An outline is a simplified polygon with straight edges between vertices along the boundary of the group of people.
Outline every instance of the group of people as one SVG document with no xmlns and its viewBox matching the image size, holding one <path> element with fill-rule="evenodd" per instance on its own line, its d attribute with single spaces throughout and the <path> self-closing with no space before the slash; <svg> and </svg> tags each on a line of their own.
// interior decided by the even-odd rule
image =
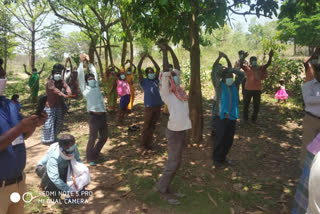
<svg viewBox="0 0 320 214">
<path fill-rule="evenodd" d="M 161 113 L 161 107 L 165 104 L 170 114 L 165 134 L 168 141 L 168 160 L 156 187 L 162 198 L 172 204 L 180 204 L 178 197 L 183 197 L 182 193 L 173 193 L 170 188 L 170 184 L 181 164 L 182 154 L 186 144 L 186 131 L 192 128 L 189 114 L 188 95 L 180 85 L 180 67 L 178 59 L 170 46 L 158 43 L 163 57 L 163 70 L 149 54 L 142 54 L 137 67 L 129 60 L 119 69 L 113 65 L 106 69 L 106 85 L 107 107 L 100 89 L 99 76 L 88 55 L 80 54 L 80 64 L 73 70 L 69 57 L 65 65 L 55 64 L 47 81 L 45 107 L 41 113 L 23 119 L 18 112 L 19 108 L 16 104 L 17 100 L 11 101 L 4 96 L 6 85 L 6 74 L 0 63 L 0 180 L 2 186 L 0 193 L 0 210 L 4 213 L 23 213 L 23 201 L 16 204 L 10 202 L 10 194 L 14 192 L 25 193 L 25 187 L 23 170 L 26 163 L 26 150 L 24 142 L 34 131 L 36 127 L 42 126 L 43 130 L 41 140 L 43 144 L 50 146 L 46 154 L 39 162 L 36 167 L 36 173 L 41 179 L 41 185 L 44 190 L 58 192 L 67 192 L 71 198 L 78 198 L 78 191 L 83 191 L 90 180 L 89 170 L 80 159 L 75 137 L 68 134 L 59 135 L 64 120 L 65 106 L 65 101 L 76 97 L 79 90 L 85 100 L 88 114 L 89 137 L 86 149 L 86 161 L 91 168 L 101 161 L 106 161 L 108 157 L 102 156 L 101 151 L 108 138 L 107 111 L 115 111 L 118 95 L 120 99 L 120 109 L 118 115 L 118 124 L 123 124 L 127 114 L 131 112 L 134 103 L 135 93 L 133 74 L 138 70 L 139 82 L 144 92 L 144 122 L 139 145 L 142 152 L 153 149 L 153 133 Z M 260 66 L 257 62 L 257 57 L 251 56 L 249 62 L 245 61 L 248 53 L 239 50 L 239 59 L 233 67 L 227 55 L 221 52 L 213 65 L 211 76 L 215 92 L 212 113 L 212 127 L 215 136 L 213 146 L 212 160 L 215 169 L 232 163 L 226 157 L 232 146 L 236 128 L 236 122 L 239 117 L 239 89 L 242 85 L 243 101 L 243 120 L 247 125 L 249 121 L 249 105 L 253 97 L 253 111 L 251 119 L 253 123 L 257 123 L 261 98 L 262 82 L 268 75 L 267 68 L 271 64 L 273 53 L 271 49 L 267 64 Z M 320 67 L 305 62 L 306 69 L 312 68 L 315 78 L 302 87 L 306 114 L 304 121 L 303 152 L 305 146 L 313 140 L 320 131 L 319 123 L 320 71 Z M 39 87 L 39 75 L 35 68 L 29 82 L 30 87 L 33 91 L 32 100 L 36 99 Z M 288 99 L 282 79 L 276 97 L 280 101 Z M 154 66 L 145 68 L 145 78 L 142 67 L 146 58 L 150 59 Z M 227 67 L 220 63 L 222 57 L 227 61 Z M 318 203 L 315 199 L 318 195 L 313 191 L 312 201 Z M 173 65 L 169 64 L 168 53 L 172 56 Z M 316 179 L 318 174 L 311 174 L 310 178 Z M 319 167 L 313 164 L 316 173 Z M 316 157 L 315 148 L 312 154 Z M 67 68 L 68 61 L 71 67 Z"/>
</svg>

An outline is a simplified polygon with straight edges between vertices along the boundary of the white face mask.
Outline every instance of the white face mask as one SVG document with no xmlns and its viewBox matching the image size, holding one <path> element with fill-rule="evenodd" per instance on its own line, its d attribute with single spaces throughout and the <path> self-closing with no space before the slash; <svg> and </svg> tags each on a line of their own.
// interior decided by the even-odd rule
<svg viewBox="0 0 320 214">
<path fill-rule="evenodd" d="M 88 85 L 92 88 L 96 87 L 96 81 L 93 79 L 89 80 L 88 81 Z"/>
<path fill-rule="evenodd" d="M 19 102 L 19 98 L 15 99 L 18 101 L 16 102 Z"/>
<path fill-rule="evenodd" d="M 61 74 L 54 74 L 54 80 L 57 81 L 61 80 Z"/>
<path fill-rule="evenodd" d="M 226 85 L 231 86 L 232 85 L 234 81 L 233 82 L 233 78 L 226 78 L 225 82 L 226 80 Z"/>
<path fill-rule="evenodd" d="M 6 87 L 7 79 L 0 79 L 0 96 L 3 96 L 4 92 Z"/>
</svg>

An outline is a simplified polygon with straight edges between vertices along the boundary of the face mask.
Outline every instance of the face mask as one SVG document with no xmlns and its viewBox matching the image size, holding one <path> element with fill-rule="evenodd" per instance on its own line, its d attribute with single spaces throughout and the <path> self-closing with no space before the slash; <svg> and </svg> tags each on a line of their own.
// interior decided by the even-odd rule
<svg viewBox="0 0 320 214">
<path fill-rule="evenodd" d="M 253 66 L 257 66 L 257 61 L 252 61 L 251 64 Z"/>
<path fill-rule="evenodd" d="M 54 74 L 54 80 L 57 81 L 61 80 L 61 74 Z"/>
<path fill-rule="evenodd" d="M 19 98 L 17 98 L 16 101 L 19 102 Z"/>
<path fill-rule="evenodd" d="M 129 71 L 126 73 L 129 75 L 132 73 Z"/>
<path fill-rule="evenodd" d="M 234 81 L 233 82 L 233 78 L 226 78 L 226 80 L 225 81 L 227 86 L 231 86 L 232 85 Z"/>
<path fill-rule="evenodd" d="M 72 160 L 74 157 L 74 153 L 70 154 L 68 154 L 65 152 L 64 151 L 62 147 L 60 147 L 59 154 L 60 152 L 60 157 L 65 160 Z"/>
<path fill-rule="evenodd" d="M 155 78 L 155 74 L 153 73 L 149 73 L 148 75 L 148 79 L 154 80 L 153 79 Z"/>
<path fill-rule="evenodd" d="M 92 88 L 94 88 L 96 85 L 96 81 L 93 79 L 89 80 L 88 81 L 88 85 Z"/>
<path fill-rule="evenodd" d="M 120 77 L 123 81 L 125 79 L 125 75 L 123 74 L 121 74 Z"/>
<path fill-rule="evenodd" d="M 180 81 L 178 76 L 174 76 L 173 78 L 176 85 L 179 86 L 180 85 Z"/>
<path fill-rule="evenodd" d="M 1 97 L 4 93 L 6 86 L 7 79 L 0 79 L 0 95 Z"/>
<path fill-rule="evenodd" d="M 244 57 L 243 53 L 242 55 L 241 53 L 239 56 L 240 59 L 243 59 Z"/>
<path fill-rule="evenodd" d="M 37 74 L 37 71 L 33 71 L 33 74 Z"/>
<path fill-rule="evenodd" d="M 73 153 L 75 151 L 76 145 L 77 144 L 75 144 L 71 146 L 67 149 L 65 150 L 69 153 Z"/>
</svg>

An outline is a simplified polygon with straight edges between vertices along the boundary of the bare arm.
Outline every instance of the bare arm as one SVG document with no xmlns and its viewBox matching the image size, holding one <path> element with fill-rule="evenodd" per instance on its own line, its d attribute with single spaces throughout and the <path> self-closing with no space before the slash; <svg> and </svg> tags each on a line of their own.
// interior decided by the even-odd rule
<svg viewBox="0 0 320 214">
<path fill-rule="evenodd" d="M 28 72 L 27 71 L 26 66 L 27 65 L 23 64 L 24 68 L 24 72 L 30 76 L 32 75 Z"/>
<path fill-rule="evenodd" d="M 146 56 L 144 55 L 146 54 L 143 54 L 139 62 L 137 69 L 138 69 L 139 81 L 141 82 L 143 80 L 143 76 L 141 68 L 142 66 L 142 64 Z"/>
<path fill-rule="evenodd" d="M 180 70 L 180 65 L 177 57 L 174 52 L 170 46 L 166 45 L 167 51 L 168 49 L 170 53 L 173 61 L 174 67 L 175 69 Z"/>
<path fill-rule="evenodd" d="M 18 136 L 22 134 L 24 135 L 24 139 L 26 139 L 32 135 L 36 127 L 39 126 L 43 125 L 47 117 L 46 113 L 42 113 L 42 117 L 39 119 L 38 115 L 33 115 L 29 117 L 24 119 L 18 124 L 0 136 L 0 152 L 1 152 L 7 148 Z"/>
<path fill-rule="evenodd" d="M 151 55 L 148 55 L 148 57 L 152 62 L 154 65 L 156 69 L 156 74 L 155 74 L 157 78 L 159 78 L 160 68 L 156 61 L 155 61 Z"/>
<path fill-rule="evenodd" d="M 165 46 L 166 45 L 160 44 L 159 43 L 159 48 L 160 48 L 163 54 L 163 70 L 164 72 L 168 72 L 169 70 L 169 64 L 168 59 L 167 50 Z"/>
<path fill-rule="evenodd" d="M 40 72 L 38 74 L 40 75 L 43 71 L 45 66 L 45 62 L 42 67 Z"/>
<path fill-rule="evenodd" d="M 273 51 L 272 49 L 269 53 L 269 59 L 267 63 L 267 64 L 264 65 L 263 68 L 266 69 L 270 66 L 272 59 L 273 55 Z"/>
</svg>

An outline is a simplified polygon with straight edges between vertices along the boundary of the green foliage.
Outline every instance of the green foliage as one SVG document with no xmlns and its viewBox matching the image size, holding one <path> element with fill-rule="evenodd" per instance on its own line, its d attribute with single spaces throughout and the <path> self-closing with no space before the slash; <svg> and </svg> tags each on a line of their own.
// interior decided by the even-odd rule
<svg viewBox="0 0 320 214">
<path fill-rule="evenodd" d="M 278 23 L 279 23 L 278 28 L 279 31 L 278 38 L 283 41 L 287 41 L 294 40 L 296 44 L 310 46 L 320 46 L 320 2 L 315 0 L 305 1 L 306 0 L 296 1 L 288 0 L 282 5 Z"/>
<path fill-rule="evenodd" d="M 302 93 L 301 88 L 303 81 L 301 73 L 303 72 L 303 63 L 298 63 L 292 59 L 280 58 L 279 52 L 285 49 L 285 46 L 276 41 L 274 37 L 273 39 L 269 40 L 266 39 L 263 41 L 264 51 L 267 52 L 271 49 L 274 50 L 274 54 L 271 66 L 268 69 L 268 78 L 263 81 L 263 89 L 268 93 L 274 93 L 278 90 L 279 80 L 284 78 L 287 92 L 288 92 L 289 96 L 293 96 L 293 98 L 301 102 L 302 102 Z"/>
</svg>

